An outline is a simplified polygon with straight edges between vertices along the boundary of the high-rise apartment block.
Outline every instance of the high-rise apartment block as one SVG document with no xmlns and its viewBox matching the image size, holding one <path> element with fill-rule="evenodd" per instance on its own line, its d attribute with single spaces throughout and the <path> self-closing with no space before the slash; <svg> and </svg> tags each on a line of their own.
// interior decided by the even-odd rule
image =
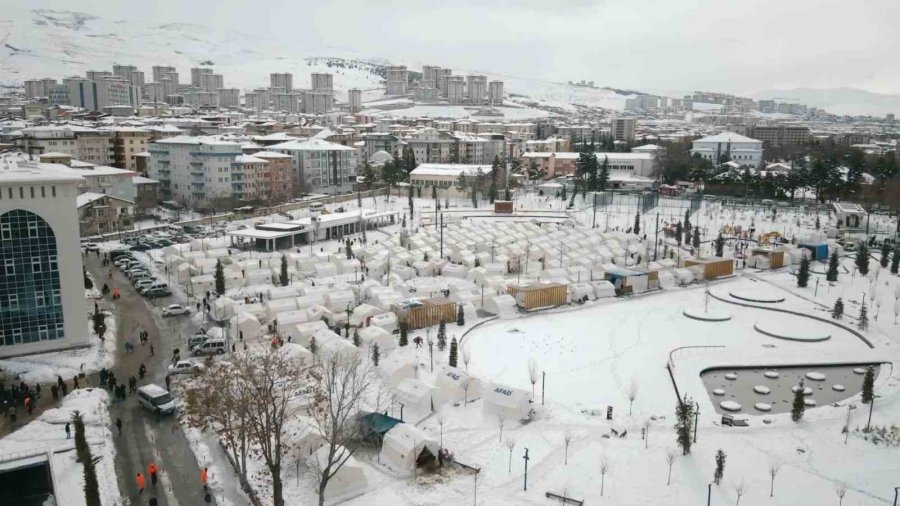
<svg viewBox="0 0 900 506">
<path fill-rule="evenodd" d="M 489 84 L 489 103 L 493 105 L 502 105 L 503 101 L 503 81 L 491 81 Z"/>
<path fill-rule="evenodd" d="M 160 82 L 164 78 L 166 73 L 176 72 L 175 67 L 167 66 L 153 66 L 152 69 L 153 82 Z"/>
<path fill-rule="evenodd" d="M 48 97 L 50 93 L 50 89 L 58 83 L 55 79 L 45 78 L 44 79 L 34 80 L 26 80 L 24 83 L 26 98 L 33 98 Z"/>
<path fill-rule="evenodd" d="M 217 92 L 217 90 L 224 87 L 224 77 L 220 74 L 201 74 L 201 88 L 206 92 Z"/>
<path fill-rule="evenodd" d="M 333 107 L 333 95 L 331 91 L 302 91 L 302 112 L 309 114 L 323 114 L 330 111 Z"/>
<path fill-rule="evenodd" d="M 272 99 L 272 109 L 276 111 L 291 113 L 296 113 L 300 112 L 300 105 L 301 95 L 296 93 L 274 93 L 271 95 Z"/>
<path fill-rule="evenodd" d="M 111 77 L 114 75 L 108 71 L 86 71 L 86 79 L 94 81 L 98 81 L 106 77 Z"/>
<path fill-rule="evenodd" d="M 633 142 L 635 138 L 636 119 L 632 118 L 612 118 L 610 124 L 611 134 L 615 140 L 620 140 L 628 142 Z"/>
<path fill-rule="evenodd" d="M 354 114 L 360 112 L 362 109 L 362 99 L 361 90 L 355 88 L 348 91 L 348 95 L 349 113 Z"/>
<path fill-rule="evenodd" d="M 68 89 L 70 104 L 74 106 L 90 110 L 99 111 L 108 106 L 127 105 L 136 109 L 141 106 L 142 96 L 140 88 L 131 85 L 129 81 L 120 78 L 108 77 L 95 81 L 75 77 L 65 79 L 64 83 Z"/>
<path fill-rule="evenodd" d="M 112 74 L 117 77 L 130 80 L 130 74 L 137 71 L 137 67 L 133 65 L 113 65 L 113 70 Z"/>
<path fill-rule="evenodd" d="M 219 106 L 224 107 L 239 107 L 240 103 L 240 90 L 237 88 L 222 88 L 218 90 L 219 98 Z"/>
<path fill-rule="evenodd" d="M 333 90 L 333 75 L 329 73 L 311 73 L 311 86 L 313 91 L 322 91 L 326 90 L 329 91 Z"/>
<path fill-rule="evenodd" d="M 130 81 L 131 85 L 134 86 L 143 87 L 145 83 L 145 77 L 144 72 L 140 71 L 133 71 L 129 73 L 126 79 Z"/>
<path fill-rule="evenodd" d="M 270 76 L 270 88 L 283 90 L 282 93 L 291 93 L 293 89 L 293 77 L 291 73 L 272 73 Z"/>
<path fill-rule="evenodd" d="M 480 75 L 468 75 L 466 78 L 466 95 L 470 103 L 477 104 L 483 103 L 487 92 L 487 80 L 486 76 Z"/>
<path fill-rule="evenodd" d="M 408 71 L 406 66 L 387 66 L 386 71 L 387 95 L 392 96 L 406 95 L 408 91 Z"/>
<path fill-rule="evenodd" d="M 447 82 L 447 96 L 449 104 L 461 104 L 465 99 L 465 82 L 463 76 L 451 76 Z"/>
<path fill-rule="evenodd" d="M 196 87 L 202 87 L 202 80 L 201 76 L 207 74 L 213 74 L 214 72 L 213 68 L 203 67 L 196 67 L 191 69 L 191 86 Z"/>
<path fill-rule="evenodd" d="M 249 109 L 260 111 L 264 109 L 262 97 L 259 93 L 253 92 L 246 92 L 244 96 L 244 106 Z"/>
</svg>

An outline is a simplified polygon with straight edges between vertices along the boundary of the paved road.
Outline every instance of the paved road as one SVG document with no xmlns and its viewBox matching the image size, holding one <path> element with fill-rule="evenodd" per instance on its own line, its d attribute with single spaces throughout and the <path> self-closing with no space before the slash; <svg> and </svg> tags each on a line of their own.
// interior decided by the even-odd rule
<svg viewBox="0 0 900 506">
<path fill-rule="evenodd" d="M 187 442 L 174 417 L 170 416 L 159 418 L 139 406 L 134 395 L 130 393 L 126 401 L 111 404 L 111 419 L 121 418 L 123 425 L 122 435 L 116 437 L 117 458 L 116 465 L 120 490 L 127 504 L 140 505 L 149 503 L 150 497 L 157 497 L 160 505 L 189 506 L 205 504 L 200 479 L 200 470 Z M 129 376 L 139 377 L 138 372 L 141 362 L 146 366 L 148 373 L 144 380 L 138 380 L 138 386 L 153 383 L 165 386 L 166 367 L 174 349 L 178 346 L 185 357 L 185 346 L 179 339 L 194 333 L 195 325 L 186 317 L 162 318 L 153 306 L 160 307 L 171 303 L 165 298 L 150 303 L 135 292 L 126 276 L 113 267 L 113 280 L 108 280 L 108 269 L 101 266 L 99 258 L 89 257 L 84 262 L 100 285 L 106 283 L 119 288 L 121 296 L 117 303 L 107 302 L 106 306 L 118 316 L 118 341 L 115 373 L 118 381 L 126 383 Z M 137 337 L 140 329 L 147 330 L 156 352 L 151 356 L 149 346 L 139 346 Z M 160 481 L 154 488 L 145 469 L 153 461 L 160 469 Z M 135 479 L 138 471 L 145 476 L 147 485 L 143 494 L 138 496 Z M 135 352 L 125 354 L 124 343 L 128 339 L 135 345 Z"/>
</svg>

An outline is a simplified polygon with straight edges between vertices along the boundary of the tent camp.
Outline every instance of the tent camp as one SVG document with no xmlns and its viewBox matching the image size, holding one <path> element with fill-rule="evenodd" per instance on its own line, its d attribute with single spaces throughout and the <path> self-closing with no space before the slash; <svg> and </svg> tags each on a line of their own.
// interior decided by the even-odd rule
<svg viewBox="0 0 900 506">
<path fill-rule="evenodd" d="M 437 457 L 440 447 L 438 442 L 422 430 L 410 424 L 402 423 L 393 427 L 384 437 L 379 459 L 381 463 L 401 476 L 407 476 L 413 474 L 419 467 L 437 467 Z"/>
<path fill-rule="evenodd" d="M 369 321 L 369 325 L 379 327 L 392 334 L 399 331 L 398 320 L 396 314 L 389 312 L 379 314 L 371 317 Z"/>
<path fill-rule="evenodd" d="M 350 325 L 354 327 L 363 327 L 369 325 L 369 317 L 384 313 L 385 311 L 375 306 L 369 304 L 363 303 L 353 309 L 350 318 Z"/>
<path fill-rule="evenodd" d="M 240 336 L 242 335 L 244 339 L 251 339 L 258 338 L 262 333 L 262 326 L 257 318 L 251 314 L 243 312 L 239 312 L 230 320 L 234 335 Z"/>
<path fill-rule="evenodd" d="M 221 321 L 233 317 L 235 314 L 235 301 L 229 298 L 222 296 L 214 300 L 212 306 L 212 314 L 214 319 Z"/>
<path fill-rule="evenodd" d="M 339 499 L 360 491 L 366 488 L 368 483 L 363 467 L 353 456 L 349 456 L 344 464 L 329 481 L 325 492 L 326 500 L 332 503 Z M 309 458 L 309 465 L 317 470 L 323 468 L 328 462 L 329 446 L 323 446 Z M 336 449 L 337 456 L 345 455 L 348 450 L 339 445 Z"/>
<path fill-rule="evenodd" d="M 373 344 L 377 344 L 380 351 L 383 354 L 394 349 L 398 346 L 397 338 L 392 334 L 380 327 L 372 325 L 359 330 L 360 341 L 370 348 Z"/>
<path fill-rule="evenodd" d="M 516 316 L 518 313 L 518 309 L 515 298 L 508 294 L 502 294 L 498 295 L 493 295 L 485 298 L 484 307 L 483 306 L 484 311 L 494 314 L 502 318 L 508 318 Z"/>
<path fill-rule="evenodd" d="M 530 415 L 531 408 L 530 403 L 530 393 L 524 390 L 519 389 L 498 384 L 491 384 L 485 391 L 483 397 L 484 402 L 483 409 L 486 414 L 502 415 L 509 420 L 520 420 L 527 419 Z"/>
<path fill-rule="evenodd" d="M 435 384 L 436 390 L 433 396 L 436 406 L 445 404 L 458 402 L 462 401 L 464 403 L 478 398 L 481 394 L 482 386 L 480 381 L 461 369 L 447 365 L 439 369 L 435 376 Z"/>
<path fill-rule="evenodd" d="M 431 412 L 433 405 L 432 398 L 433 388 L 430 386 L 418 380 L 411 378 L 405 378 L 395 388 L 395 398 L 398 403 L 402 403 L 407 411 L 422 415 L 426 415 Z"/>
<path fill-rule="evenodd" d="M 279 330 L 291 338 L 291 342 L 299 343 L 304 346 L 308 346 L 309 338 L 317 332 L 317 331 L 328 330 L 327 324 L 322 319 L 309 322 L 283 326 Z"/>
<path fill-rule="evenodd" d="M 279 353 L 288 358 L 298 361 L 301 366 L 307 366 L 312 364 L 314 359 L 313 355 L 309 350 L 298 344 L 294 343 L 284 343 L 278 350 Z"/>
<path fill-rule="evenodd" d="M 414 359 L 409 357 L 403 358 L 395 355 L 393 356 L 384 358 L 380 362 L 377 369 L 378 373 L 383 379 L 388 384 L 395 387 L 401 383 L 404 379 L 414 379 L 416 375 Z"/>
</svg>

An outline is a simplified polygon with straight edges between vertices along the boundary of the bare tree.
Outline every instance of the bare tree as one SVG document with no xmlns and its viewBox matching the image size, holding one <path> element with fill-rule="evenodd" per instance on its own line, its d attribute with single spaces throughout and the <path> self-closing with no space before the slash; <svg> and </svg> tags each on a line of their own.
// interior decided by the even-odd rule
<svg viewBox="0 0 900 506">
<path fill-rule="evenodd" d="M 846 494 L 847 490 L 847 486 L 843 483 L 840 483 L 836 486 L 835 491 L 836 494 L 839 498 L 839 506 L 843 505 L 842 504 L 843 499 Z"/>
<path fill-rule="evenodd" d="M 651 424 L 649 419 L 644 422 L 643 427 L 644 431 L 645 449 L 649 448 L 648 447 L 649 441 L 649 431 Z"/>
<path fill-rule="evenodd" d="M 468 366 L 472 364 L 472 360 L 470 348 L 467 346 L 463 346 L 461 352 L 462 350 L 462 358 L 466 372 L 468 372 Z"/>
<path fill-rule="evenodd" d="M 740 500 L 746 491 L 746 487 L 745 482 L 743 477 L 741 477 L 741 480 L 734 485 L 734 489 L 737 497 L 735 506 L 739 506 Z"/>
<path fill-rule="evenodd" d="M 509 452 L 509 457 L 508 472 L 511 472 L 511 466 L 512 454 L 516 444 L 516 442 L 514 438 L 507 438 L 506 443 L 506 447 L 508 448 Z"/>
<path fill-rule="evenodd" d="M 572 435 L 571 431 L 567 430 L 564 434 L 565 453 L 564 460 L 564 465 L 567 465 L 567 459 L 568 449 L 570 445 L 572 439 Z"/>
<path fill-rule="evenodd" d="M 500 431 L 500 440 L 502 443 L 502 439 L 503 429 L 505 424 L 506 418 L 504 414 L 498 412 L 497 417 L 498 423 Z"/>
<path fill-rule="evenodd" d="M 528 366 L 529 378 L 532 385 L 532 400 L 535 396 L 535 386 L 540 374 L 539 375 L 538 365 L 535 359 L 532 356 L 529 360 Z"/>
<path fill-rule="evenodd" d="M 668 469 L 667 486 L 670 486 L 672 467 L 675 460 L 675 453 L 670 450 L 666 456 L 666 461 L 668 465 Z"/>
<path fill-rule="evenodd" d="M 781 461 L 775 460 L 770 463 L 769 469 L 769 473 L 771 478 L 770 491 L 770 497 L 774 497 L 774 480 L 781 468 Z"/>
<path fill-rule="evenodd" d="M 380 383 L 371 364 L 357 357 L 334 353 L 323 356 L 319 366 L 312 372 L 316 379 L 314 401 L 310 409 L 310 413 L 324 442 L 324 446 L 313 463 L 318 479 L 319 506 L 323 506 L 325 501 L 325 492 L 329 482 L 352 456 L 358 448 L 362 436 L 360 424 L 355 423 L 354 417 L 358 412 L 358 406 L 365 403 L 371 412 L 381 412 L 389 400 L 379 389 Z"/>
<path fill-rule="evenodd" d="M 605 480 L 605 476 L 610 469 L 611 465 L 606 457 L 602 455 L 600 463 L 601 483 L 601 498 L 604 493 Z"/>
<path fill-rule="evenodd" d="M 629 401 L 629 416 L 633 415 L 632 414 L 632 406 L 634 401 L 637 397 L 639 389 L 639 385 L 638 381 L 636 377 L 632 377 L 632 378 L 625 390 L 626 395 Z"/>
</svg>

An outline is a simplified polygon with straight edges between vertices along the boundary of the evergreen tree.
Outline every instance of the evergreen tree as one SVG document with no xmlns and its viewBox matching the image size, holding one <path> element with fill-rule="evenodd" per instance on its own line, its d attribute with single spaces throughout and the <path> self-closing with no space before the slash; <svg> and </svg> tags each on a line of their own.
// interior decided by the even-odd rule
<svg viewBox="0 0 900 506">
<path fill-rule="evenodd" d="M 565 183 L 564 183 L 562 187 L 560 195 L 560 199 L 564 201 L 567 199 L 567 187 Z"/>
<path fill-rule="evenodd" d="M 689 233 L 691 231 L 692 225 L 690 221 L 690 209 L 686 209 L 685 213 L 684 220 L 683 228 L 686 233 Z"/>
<path fill-rule="evenodd" d="M 633 232 L 635 235 L 639 235 L 640 231 L 640 212 L 637 212 L 635 216 L 634 224 L 633 228 Z"/>
<path fill-rule="evenodd" d="M 810 270 L 810 263 L 809 259 L 804 256 L 801 260 L 797 276 L 797 286 L 803 288 L 807 287 L 810 275 L 809 268 Z"/>
<path fill-rule="evenodd" d="M 861 397 L 863 403 L 867 404 L 871 403 L 874 397 L 874 370 L 872 366 L 867 367 L 862 387 Z"/>
<path fill-rule="evenodd" d="M 413 198 L 414 194 L 413 195 L 414 188 L 411 184 L 408 188 L 408 203 L 409 209 L 410 225 L 412 225 L 413 221 L 414 202 Z"/>
<path fill-rule="evenodd" d="M 440 351 L 444 351 L 447 345 L 446 332 L 446 325 L 445 321 L 441 320 L 438 330 L 437 337 L 437 346 Z"/>
<path fill-rule="evenodd" d="M 867 275 L 869 271 L 868 267 L 869 253 L 868 246 L 865 241 L 860 241 L 857 253 L 856 264 L 858 271 L 861 275 Z"/>
<path fill-rule="evenodd" d="M 408 323 L 404 321 L 400 323 L 400 331 L 399 346 L 404 347 L 408 345 Z"/>
<path fill-rule="evenodd" d="M 882 245 L 880 264 L 882 268 L 887 267 L 890 259 L 891 249 L 889 244 L 885 241 Z"/>
<path fill-rule="evenodd" d="M 681 222 L 679 221 L 676 225 L 675 238 L 678 245 L 678 246 L 682 246 L 683 232 L 683 226 Z"/>
<path fill-rule="evenodd" d="M 833 319 L 838 320 L 842 319 L 844 311 L 844 305 L 842 300 L 843 299 L 839 297 L 835 302 L 831 314 Z"/>
<path fill-rule="evenodd" d="M 496 199 L 497 190 L 496 189 L 496 184 L 493 182 L 491 182 L 489 188 L 488 196 L 489 200 L 489 201 L 492 205 Z"/>
<path fill-rule="evenodd" d="M 681 448 L 684 455 L 689 455 L 692 443 L 692 431 L 694 420 L 694 403 L 686 394 L 684 399 L 676 405 L 676 423 L 675 427 L 677 438 L 677 443 Z"/>
<path fill-rule="evenodd" d="M 815 225 L 816 230 L 820 230 L 820 227 L 821 225 L 819 216 L 817 214 L 816 218 Z"/>
<path fill-rule="evenodd" d="M 726 459 L 726 455 L 723 450 L 719 449 L 716 454 L 715 458 L 716 466 L 714 474 L 714 480 L 717 485 L 719 485 L 724 474 L 725 463 Z"/>
<path fill-rule="evenodd" d="M 221 260 L 217 260 L 214 277 L 215 283 L 215 290 L 218 295 L 224 295 L 225 291 L 224 267 L 221 262 Z"/>
<path fill-rule="evenodd" d="M 450 344 L 449 357 L 448 362 L 451 367 L 457 367 L 458 361 L 458 345 L 457 341 L 455 337 L 452 337 Z"/>
<path fill-rule="evenodd" d="M 462 305 L 460 305 L 462 304 L 458 305 L 457 318 L 457 325 L 460 326 L 464 326 L 465 324 L 465 317 Z"/>
<path fill-rule="evenodd" d="M 353 334 L 353 339 L 352 341 L 354 345 L 358 348 L 360 347 L 361 341 L 359 334 L 359 328 L 355 328 Z"/>
<path fill-rule="evenodd" d="M 472 206 L 473 208 L 477 208 L 478 206 L 478 188 L 477 184 L 473 183 L 471 187 L 471 194 L 470 194 Z"/>
<path fill-rule="evenodd" d="M 802 418 L 805 410 L 804 395 L 804 381 L 801 379 L 799 386 L 794 393 L 794 397 L 792 405 L 791 417 L 794 422 L 799 422 Z"/>
<path fill-rule="evenodd" d="M 598 172 L 597 180 L 596 185 L 598 190 L 603 191 L 607 188 L 609 180 L 609 163 L 608 156 L 606 156 L 603 161 Z"/>
<path fill-rule="evenodd" d="M 279 281 L 281 286 L 286 286 L 289 284 L 288 263 L 285 255 L 283 254 L 281 258 L 280 273 L 280 277 Z"/>
<path fill-rule="evenodd" d="M 538 166 L 536 160 L 532 158 L 530 162 L 529 167 L 527 173 L 527 179 L 530 181 L 535 181 L 542 180 L 546 174 L 544 170 Z"/>
<path fill-rule="evenodd" d="M 724 238 L 720 232 L 715 241 L 715 255 L 718 257 L 724 257 L 724 245 L 725 241 Z"/>
<path fill-rule="evenodd" d="M 378 366 L 380 358 L 380 351 L 379 347 L 377 343 L 373 343 L 371 349 L 371 356 L 373 364 L 376 368 Z"/>
<path fill-rule="evenodd" d="M 699 250 L 701 243 L 700 232 L 699 227 L 694 227 L 693 232 L 693 236 L 692 245 L 699 255 Z"/>
<path fill-rule="evenodd" d="M 863 299 L 860 309 L 857 326 L 859 330 L 864 331 L 868 329 L 869 323 L 867 313 L 867 308 L 865 304 L 865 299 Z"/>
<path fill-rule="evenodd" d="M 353 255 L 353 253 L 351 243 L 349 237 L 345 242 L 345 249 L 346 257 L 348 260 L 352 259 Z"/>
<path fill-rule="evenodd" d="M 311 353 L 315 356 L 317 352 L 318 348 L 318 345 L 314 336 L 311 336 L 310 339 L 308 348 L 310 352 Z"/>
<path fill-rule="evenodd" d="M 838 277 L 839 258 L 836 251 L 833 251 L 829 258 L 829 264 L 828 269 L 826 273 L 826 280 L 832 282 L 837 281 Z"/>
<path fill-rule="evenodd" d="M 900 246 L 894 249 L 893 254 L 891 259 L 890 272 L 896 275 L 900 269 Z"/>
</svg>

